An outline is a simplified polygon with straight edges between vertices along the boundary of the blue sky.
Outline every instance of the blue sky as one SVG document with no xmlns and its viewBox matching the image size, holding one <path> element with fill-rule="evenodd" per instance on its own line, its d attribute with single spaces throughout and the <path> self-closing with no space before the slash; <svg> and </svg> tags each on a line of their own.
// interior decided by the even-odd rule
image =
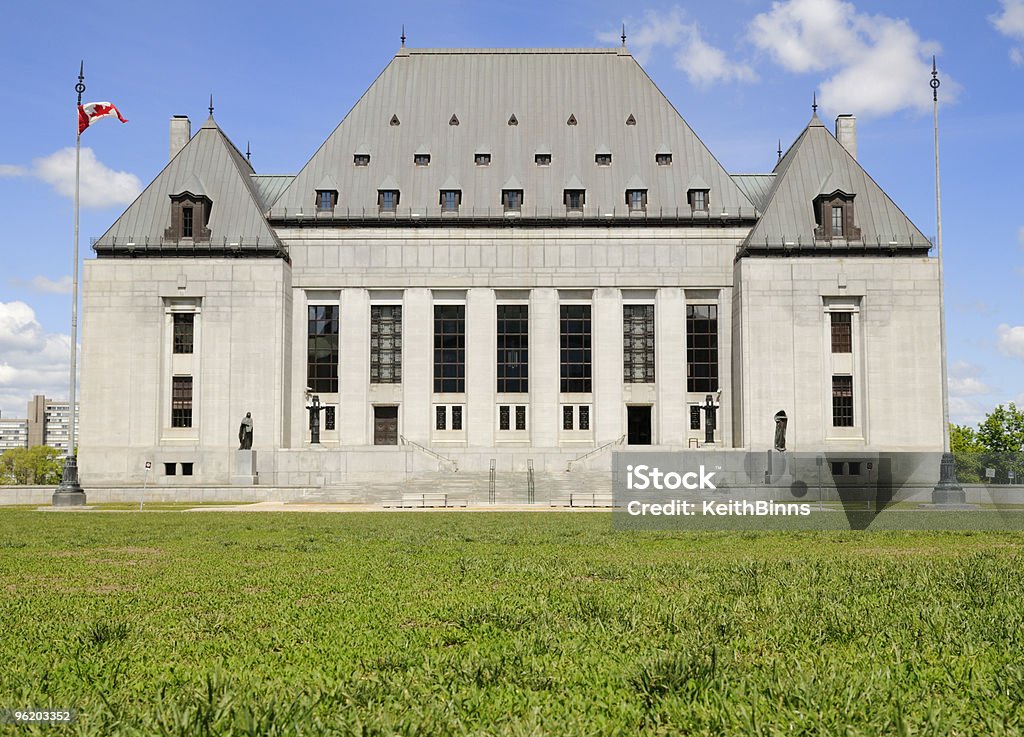
<svg viewBox="0 0 1024 737">
<path fill-rule="evenodd" d="M 927 235 L 936 233 L 929 74 L 930 54 L 937 53 L 942 81 L 940 118 L 951 402 L 953 421 L 975 423 L 997 403 L 1024 402 L 1024 213 L 1019 203 L 1024 155 L 1019 139 L 1024 123 L 1024 0 L 980 0 L 971 3 L 853 0 L 721 0 L 715 3 L 639 2 L 624 16 L 622 2 L 586 1 L 326 3 L 298 6 L 261 2 L 165 4 L 96 0 L 82 3 L 17 3 L 6 11 L 0 77 L 9 109 L 0 124 L 0 201 L 6 227 L 0 282 L 0 413 L 22 417 L 33 392 L 66 398 L 70 295 L 73 161 L 75 84 L 80 59 L 86 60 L 86 101 L 114 100 L 130 123 L 103 120 L 83 135 L 82 258 L 91 258 L 90 238 L 98 237 L 167 162 L 169 116 L 187 113 L 198 128 L 213 92 L 217 122 L 243 151 L 248 141 L 259 173 L 296 173 L 393 56 L 403 22 L 411 47 L 586 47 L 618 44 L 620 23 L 625 22 L 629 48 L 729 172 L 771 171 L 779 139 L 786 149 L 809 120 L 812 91 L 817 91 L 824 120 L 843 112 L 857 114 L 859 161 Z"/>
</svg>

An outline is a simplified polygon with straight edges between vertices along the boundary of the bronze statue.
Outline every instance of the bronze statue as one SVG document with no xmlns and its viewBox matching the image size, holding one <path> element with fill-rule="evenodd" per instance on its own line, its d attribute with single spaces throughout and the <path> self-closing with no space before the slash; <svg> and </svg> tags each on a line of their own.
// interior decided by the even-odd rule
<svg viewBox="0 0 1024 737">
<path fill-rule="evenodd" d="M 718 407 L 714 403 L 712 395 L 708 394 L 706 397 L 706 403 L 700 408 L 704 412 L 705 440 L 705 444 L 714 444 L 714 435 L 716 428 L 716 416 Z"/>
<path fill-rule="evenodd" d="M 776 451 L 783 452 L 786 450 L 786 432 L 788 421 L 785 411 L 780 411 L 774 415 L 775 426 L 774 447 Z"/>
<path fill-rule="evenodd" d="M 310 404 L 306 408 L 309 412 L 310 444 L 320 444 L 320 413 L 323 408 L 318 395 L 314 395 Z"/>
<path fill-rule="evenodd" d="M 239 442 L 240 442 L 239 450 L 248 450 L 252 448 L 253 436 L 253 422 L 251 418 L 251 413 L 247 412 L 240 425 L 238 433 Z"/>
</svg>

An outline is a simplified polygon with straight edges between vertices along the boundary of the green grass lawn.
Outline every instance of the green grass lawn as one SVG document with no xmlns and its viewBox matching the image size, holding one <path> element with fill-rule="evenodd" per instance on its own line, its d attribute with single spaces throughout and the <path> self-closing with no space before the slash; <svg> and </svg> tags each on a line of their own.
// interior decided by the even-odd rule
<svg viewBox="0 0 1024 737">
<path fill-rule="evenodd" d="M 67 727 L 0 727 L 12 734 L 151 735 L 882 735 L 1007 735 L 1024 733 L 1024 534 L 1017 532 L 615 532 L 608 514 L 445 514 L 46 513 L 0 510 L 0 707 L 77 707 L 79 722 Z"/>
</svg>

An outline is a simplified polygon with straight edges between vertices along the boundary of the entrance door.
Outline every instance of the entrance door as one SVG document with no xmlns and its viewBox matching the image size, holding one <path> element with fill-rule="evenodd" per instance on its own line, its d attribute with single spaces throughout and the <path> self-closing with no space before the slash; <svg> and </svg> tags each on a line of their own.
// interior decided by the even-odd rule
<svg viewBox="0 0 1024 737">
<path fill-rule="evenodd" d="M 629 445 L 652 445 L 651 420 L 651 405 L 645 406 L 627 406 L 627 441 Z"/>
<path fill-rule="evenodd" d="M 398 445 L 398 406 L 374 406 L 374 445 Z"/>
</svg>

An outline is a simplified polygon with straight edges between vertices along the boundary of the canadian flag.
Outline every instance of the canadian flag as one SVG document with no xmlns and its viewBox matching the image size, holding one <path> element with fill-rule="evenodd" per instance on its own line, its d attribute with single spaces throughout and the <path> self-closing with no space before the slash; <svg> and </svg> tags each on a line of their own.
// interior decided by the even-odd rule
<svg viewBox="0 0 1024 737">
<path fill-rule="evenodd" d="M 107 101 L 102 102 L 93 102 L 78 106 L 79 128 L 79 136 L 88 127 L 96 121 L 103 118 L 116 116 L 123 123 L 127 122 L 113 103 Z"/>
</svg>

